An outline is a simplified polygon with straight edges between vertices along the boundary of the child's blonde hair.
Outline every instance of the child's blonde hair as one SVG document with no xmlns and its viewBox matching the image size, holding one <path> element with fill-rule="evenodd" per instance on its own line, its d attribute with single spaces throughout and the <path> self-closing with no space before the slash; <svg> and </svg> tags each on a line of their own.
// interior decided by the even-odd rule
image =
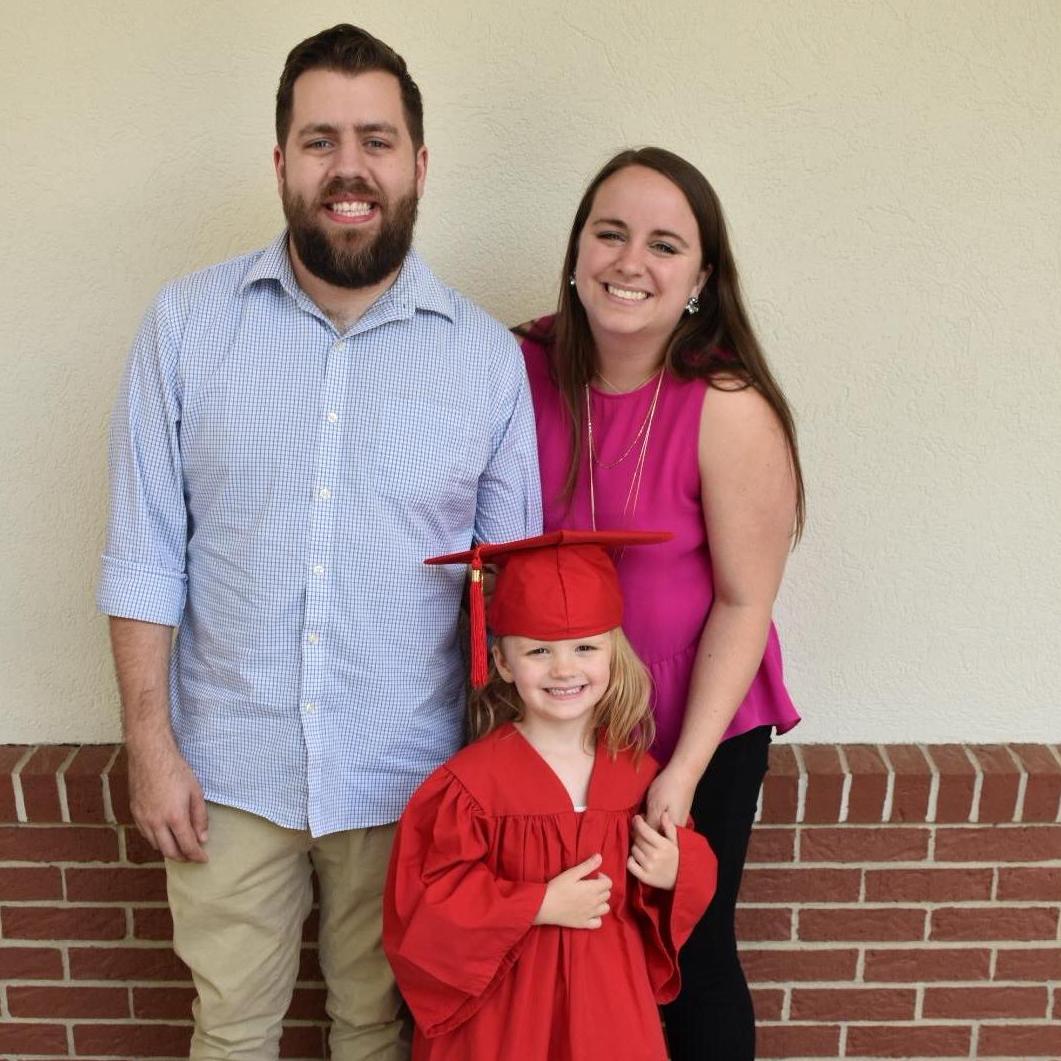
<svg viewBox="0 0 1061 1061">
<path fill-rule="evenodd" d="M 651 679 L 646 668 L 633 649 L 620 627 L 612 629 L 612 652 L 609 681 L 606 691 L 594 708 L 591 726 L 596 737 L 603 740 L 613 758 L 619 751 L 631 749 L 638 758 L 650 747 L 655 735 L 655 726 L 650 707 Z M 491 654 L 487 684 L 482 688 L 471 692 L 468 711 L 469 739 L 474 740 L 484 736 L 505 723 L 523 719 L 525 709 L 515 684 L 507 682 L 501 677 Z"/>
</svg>

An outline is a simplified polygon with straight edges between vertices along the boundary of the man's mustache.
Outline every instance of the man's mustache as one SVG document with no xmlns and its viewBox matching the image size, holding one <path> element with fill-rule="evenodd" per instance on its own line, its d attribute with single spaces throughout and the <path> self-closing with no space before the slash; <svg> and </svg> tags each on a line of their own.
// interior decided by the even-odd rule
<svg viewBox="0 0 1061 1061">
<path fill-rule="evenodd" d="M 336 177 L 331 179 L 321 191 L 320 198 L 324 200 L 343 195 L 358 196 L 371 200 L 382 205 L 386 205 L 386 198 L 380 190 L 371 186 L 363 178 L 345 179 Z"/>
</svg>

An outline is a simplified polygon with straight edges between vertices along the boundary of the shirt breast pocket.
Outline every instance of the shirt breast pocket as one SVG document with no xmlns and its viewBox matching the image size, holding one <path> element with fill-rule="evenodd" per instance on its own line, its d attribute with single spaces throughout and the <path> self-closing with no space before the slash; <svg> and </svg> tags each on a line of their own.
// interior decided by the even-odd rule
<svg viewBox="0 0 1061 1061">
<path fill-rule="evenodd" d="M 370 489 L 392 506 L 409 511 L 422 511 L 426 514 L 445 513 L 464 522 L 469 515 L 474 515 L 478 482 L 485 463 L 482 454 L 484 448 L 458 419 L 460 414 L 455 411 L 431 410 L 430 419 L 419 422 L 403 421 L 392 424 L 391 429 L 378 435 L 372 448 Z"/>
</svg>

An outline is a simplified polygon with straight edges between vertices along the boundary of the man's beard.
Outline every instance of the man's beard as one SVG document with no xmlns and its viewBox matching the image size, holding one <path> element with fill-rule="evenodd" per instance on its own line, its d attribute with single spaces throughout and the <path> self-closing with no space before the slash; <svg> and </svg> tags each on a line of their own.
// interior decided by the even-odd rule
<svg viewBox="0 0 1061 1061">
<path fill-rule="evenodd" d="M 415 189 L 392 203 L 362 181 L 343 181 L 336 178 L 326 186 L 311 206 L 302 196 L 291 193 L 285 185 L 282 192 L 282 203 L 292 242 L 300 260 L 309 272 L 325 282 L 343 288 L 358 289 L 376 285 L 400 267 L 411 246 L 418 205 Z M 325 200 L 343 194 L 364 197 L 378 204 L 381 225 L 374 239 L 354 227 L 346 232 L 337 226 L 331 233 L 317 221 L 317 211 Z"/>
</svg>

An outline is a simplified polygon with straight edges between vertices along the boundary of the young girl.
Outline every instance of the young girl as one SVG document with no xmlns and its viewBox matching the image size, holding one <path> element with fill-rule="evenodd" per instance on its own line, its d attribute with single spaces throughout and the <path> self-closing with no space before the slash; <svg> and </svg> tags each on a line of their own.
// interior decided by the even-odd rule
<svg viewBox="0 0 1061 1061">
<path fill-rule="evenodd" d="M 486 678 L 480 571 L 485 560 L 500 565 L 488 614 L 494 635 L 492 675 L 473 699 L 471 729 L 477 739 L 436 771 L 413 796 L 398 826 L 384 900 L 383 945 L 416 1023 L 413 1059 L 435 1061 L 663 1061 L 667 1056 L 657 1008 L 679 990 L 676 953 L 712 898 L 715 858 L 703 837 L 664 818 L 657 832 L 638 813 L 657 768 L 645 751 L 652 738 L 647 674 L 621 632 L 622 601 L 616 571 L 604 546 L 623 547 L 665 540 L 666 534 L 561 531 L 427 562 L 472 564 L 473 684 Z"/>
</svg>

